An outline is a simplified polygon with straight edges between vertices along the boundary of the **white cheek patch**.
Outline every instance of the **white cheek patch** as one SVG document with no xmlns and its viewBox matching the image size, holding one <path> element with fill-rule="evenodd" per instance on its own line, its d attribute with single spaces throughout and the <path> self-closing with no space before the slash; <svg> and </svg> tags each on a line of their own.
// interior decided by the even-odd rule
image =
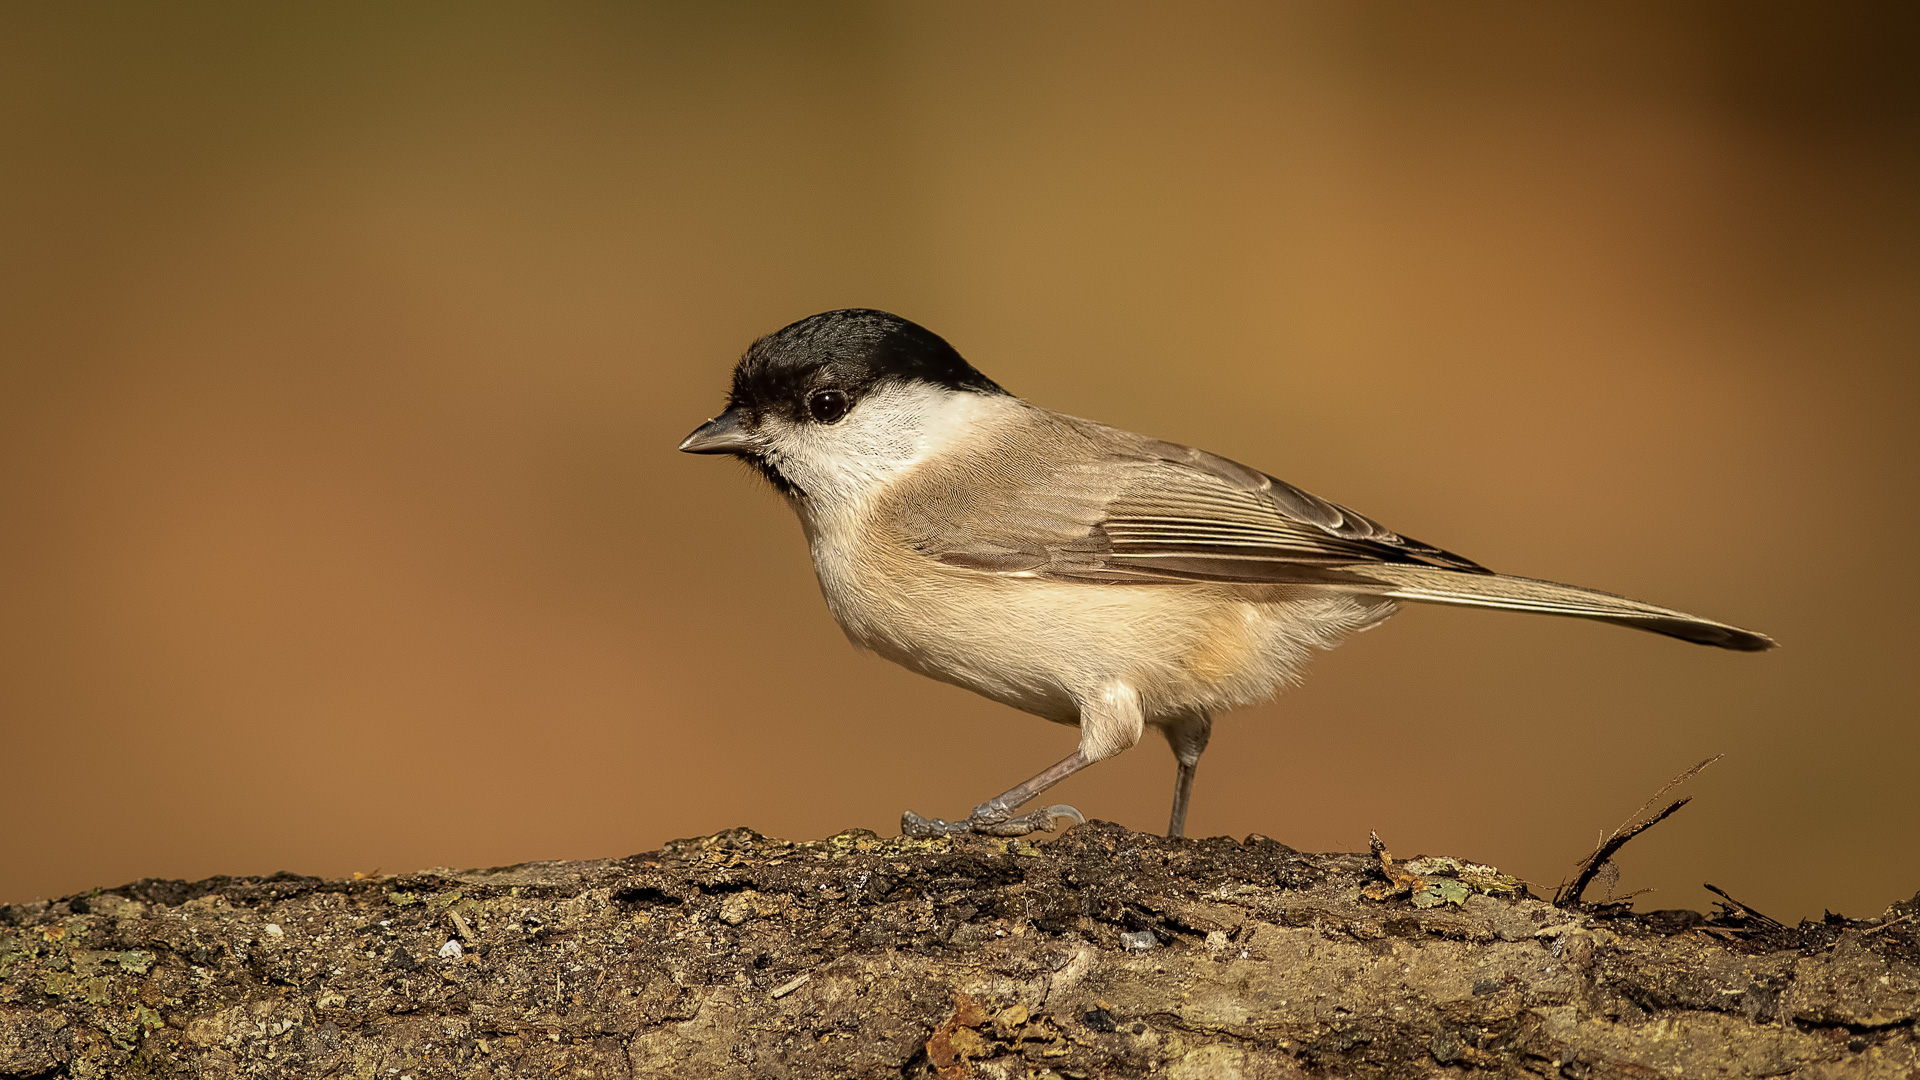
<svg viewBox="0 0 1920 1080">
<path fill-rule="evenodd" d="M 774 434 L 771 454 L 779 470 L 813 498 L 835 503 L 863 500 L 926 459 L 956 448 L 992 402 L 983 395 L 928 386 L 894 386 L 876 391 L 856 403 L 845 419 L 833 425 L 801 424 L 783 428 Z"/>
<path fill-rule="evenodd" d="M 919 451 L 915 463 L 959 447 L 996 408 L 1004 406 L 1005 400 L 974 393 L 944 393 L 927 409 L 919 440 Z"/>
</svg>

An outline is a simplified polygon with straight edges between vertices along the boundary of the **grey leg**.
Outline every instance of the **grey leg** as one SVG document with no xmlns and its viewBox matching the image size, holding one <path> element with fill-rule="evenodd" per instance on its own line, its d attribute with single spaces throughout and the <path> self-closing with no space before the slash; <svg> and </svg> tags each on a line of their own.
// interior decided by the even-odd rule
<svg viewBox="0 0 1920 1080">
<path fill-rule="evenodd" d="M 951 822 L 935 818 L 925 818 L 911 811 L 903 812 L 901 829 L 904 836 L 923 837 L 971 832 L 1002 836 L 1018 836 L 1052 827 L 1053 820 L 1062 818 L 1084 823 L 1085 819 L 1077 810 L 1064 804 L 1052 806 L 1018 817 L 1013 816 L 1014 810 L 1091 763 L 1078 750 L 1073 754 L 1026 781 L 975 808 L 968 818 Z"/>
<path fill-rule="evenodd" d="M 1161 726 L 1177 759 L 1177 776 L 1168 832 L 1170 838 L 1184 837 L 1186 817 L 1198 760 L 1208 744 L 1211 727 L 1211 717 L 1202 711 L 1185 715 Z"/>
<path fill-rule="evenodd" d="M 1185 836 L 1185 821 L 1197 764 L 1178 763 L 1175 790 L 1167 836 L 1171 838 L 1181 838 Z"/>
</svg>

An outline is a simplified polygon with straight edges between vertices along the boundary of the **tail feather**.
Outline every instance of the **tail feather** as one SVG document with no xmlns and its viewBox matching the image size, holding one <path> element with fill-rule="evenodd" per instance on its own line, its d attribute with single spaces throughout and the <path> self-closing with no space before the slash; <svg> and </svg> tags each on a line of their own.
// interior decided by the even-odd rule
<svg viewBox="0 0 1920 1080">
<path fill-rule="evenodd" d="M 1598 591 L 1544 581 L 1501 575 L 1471 574 L 1408 564 L 1373 564 L 1353 570 L 1390 587 L 1379 594 L 1402 600 L 1531 612 L 1597 620 L 1739 651 L 1764 651 L 1777 644 L 1767 636 L 1719 622 Z"/>
</svg>

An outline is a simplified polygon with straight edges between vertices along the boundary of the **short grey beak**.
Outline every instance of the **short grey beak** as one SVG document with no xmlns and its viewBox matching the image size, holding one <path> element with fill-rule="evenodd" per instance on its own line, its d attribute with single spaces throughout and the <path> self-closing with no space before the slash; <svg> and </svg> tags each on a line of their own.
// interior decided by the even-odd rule
<svg viewBox="0 0 1920 1080">
<path fill-rule="evenodd" d="M 731 408 L 694 430 L 680 445 L 679 451 L 702 454 L 751 454 L 757 448 L 743 425 L 739 411 Z"/>
</svg>

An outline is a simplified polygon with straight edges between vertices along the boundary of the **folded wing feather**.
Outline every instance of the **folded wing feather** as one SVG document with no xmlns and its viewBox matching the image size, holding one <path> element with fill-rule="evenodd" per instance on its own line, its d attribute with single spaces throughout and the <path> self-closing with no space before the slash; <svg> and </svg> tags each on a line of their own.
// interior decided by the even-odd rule
<svg viewBox="0 0 1920 1080">
<path fill-rule="evenodd" d="M 1063 419 L 1091 452 L 1084 460 L 1047 462 L 1002 458 L 1001 480 L 1012 474 L 1026 490 L 1013 500 L 1017 513 L 986 513 L 964 484 L 947 495 L 921 534 L 942 563 L 985 572 L 1113 584 L 1274 584 L 1324 586 L 1422 602 L 1507 609 L 1600 620 L 1731 649 L 1753 651 L 1774 646 L 1765 635 L 1594 590 L 1496 574 L 1470 560 L 1387 529 L 1366 517 L 1226 458 L 1079 420 Z"/>
</svg>

